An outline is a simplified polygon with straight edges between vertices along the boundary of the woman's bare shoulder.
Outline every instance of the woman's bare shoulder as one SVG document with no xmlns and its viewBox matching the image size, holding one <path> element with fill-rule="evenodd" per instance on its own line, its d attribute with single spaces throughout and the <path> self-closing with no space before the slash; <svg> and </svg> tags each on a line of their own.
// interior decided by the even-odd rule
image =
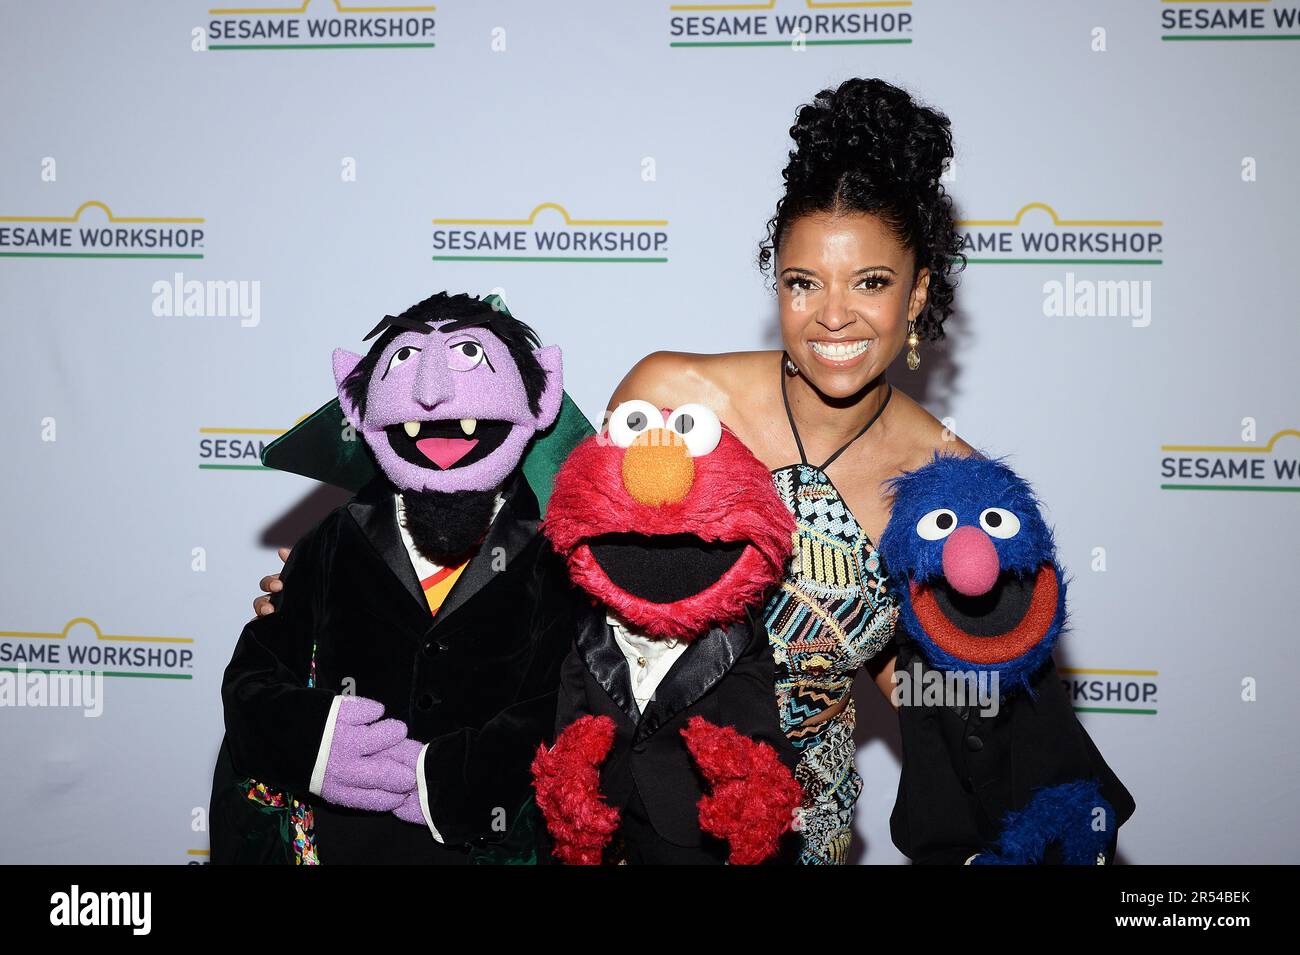
<svg viewBox="0 0 1300 955">
<path fill-rule="evenodd" d="M 709 354 L 668 351 L 656 351 L 639 360 L 621 381 L 609 403 L 610 410 L 621 402 L 634 399 L 646 400 L 658 406 L 671 408 L 690 402 L 701 402 L 723 415 L 735 404 L 742 402 L 748 385 L 756 379 L 761 368 L 774 361 L 773 352 L 741 352 Z"/>
<path fill-rule="evenodd" d="M 961 457 L 978 456 L 978 452 L 970 445 L 912 398 L 896 388 L 890 403 L 898 402 L 898 414 L 896 427 L 899 432 L 907 435 L 907 439 L 903 444 L 899 470 L 913 470 L 932 461 L 936 453 L 955 455 Z"/>
</svg>

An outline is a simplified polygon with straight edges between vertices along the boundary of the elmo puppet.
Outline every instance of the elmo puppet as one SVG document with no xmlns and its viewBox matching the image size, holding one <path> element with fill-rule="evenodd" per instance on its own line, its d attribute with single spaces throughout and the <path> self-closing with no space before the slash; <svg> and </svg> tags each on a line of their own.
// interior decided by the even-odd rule
<svg viewBox="0 0 1300 955">
<path fill-rule="evenodd" d="M 556 744 L 540 748 L 533 764 L 534 786 L 556 858 L 568 864 L 630 863 L 755 864 L 780 856 L 802 793 L 792 774 L 797 754 L 781 732 L 773 696 L 774 666 L 765 629 L 751 614 L 782 574 L 791 552 L 793 523 L 762 464 L 701 404 L 688 404 L 669 412 L 643 401 L 629 401 L 615 409 L 605 433 L 588 438 L 573 451 L 557 475 L 543 532 L 567 564 L 572 580 L 593 599 L 593 609 L 563 666 Z"/>
</svg>

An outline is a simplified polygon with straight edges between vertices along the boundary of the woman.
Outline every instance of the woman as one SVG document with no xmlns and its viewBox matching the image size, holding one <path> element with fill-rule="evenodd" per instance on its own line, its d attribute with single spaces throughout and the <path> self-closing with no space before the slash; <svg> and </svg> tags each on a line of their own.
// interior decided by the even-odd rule
<svg viewBox="0 0 1300 955">
<path fill-rule="evenodd" d="M 885 480 L 930 461 L 936 450 L 969 455 L 972 451 L 885 376 L 906 346 L 909 368 L 918 365 L 920 343 L 939 339 L 954 296 L 950 275 L 959 255 L 951 202 L 939 178 L 953 150 L 948 119 L 880 79 L 851 79 L 799 109 L 791 134 L 796 144 L 783 173 L 786 185 L 759 253 L 760 268 L 773 270 L 784 350 L 711 355 L 659 352 L 647 356 L 626 375 L 608 404 L 611 411 L 625 400 L 641 399 L 669 409 L 694 401 L 710 406 L 768 468 L 798 523 L 799 552 L 765 612 L 777 665 L 777 693 L 784 730 L 800 751 L 799 778 L 808 795 L 801 813 L 805 864 L 843 864 L 849 851 L 853 807 L 863 786 L 854 766 L 852 681 L 860 670 L 868 670 L 885 696 L 890 696 L 896 605 L 875 547 L 890 515 Z M 262 581 L 263 590 L 278 590 L 280 582 L 273 576 Z M 258 614 L 271 609 L 263 596 L 254 603 Z"/>
</svg>

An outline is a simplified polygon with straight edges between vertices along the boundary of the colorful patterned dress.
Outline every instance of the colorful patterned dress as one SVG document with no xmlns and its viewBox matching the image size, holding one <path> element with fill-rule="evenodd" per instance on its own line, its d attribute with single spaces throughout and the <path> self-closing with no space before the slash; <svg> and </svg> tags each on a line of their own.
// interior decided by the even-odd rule
<svg viewBox="0 0 1300 955">
<path fill-rule="evenodd" d="M 795 464 L 772 471 L 776 489 L 795 518 L 794 551 L 786 577 L 763 611 L 776 664 L 776 691 L 782 728 L 801 755 L 795 774 L 806 794 L 797 821 L 805 842 L 798 861 L 803 864 L 845 864 L 849 850 L 853 809 L 863 786 L 855 767 L 855 707 L 850 693 L 856 671 L 891 644 L 899 610 L 880 555 L 847 506 L 825 471 L 840 451 L 823 465 Z M 831 717 L 809 722 L 842 703 L 844 708 Z M 802 459 L 804 450 L 794 430 Z"/>
</svg>

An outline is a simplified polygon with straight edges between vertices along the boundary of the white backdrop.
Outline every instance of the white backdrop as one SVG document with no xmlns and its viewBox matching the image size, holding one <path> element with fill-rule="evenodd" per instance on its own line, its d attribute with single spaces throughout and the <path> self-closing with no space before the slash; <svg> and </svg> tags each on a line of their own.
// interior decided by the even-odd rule
<svg viewBox="0 0 1300 955">
<path fill-rule="evenodd" d="M 1126 862 L 1300 862 L 1295 676 L 1300 420 L 1292 251 L 1298 211 L 1296 3 L 1049 2 L 753 3 L 726 10 L 661 2 L 478 2 L 445 0 L 410 13 L 366 12 L 375 4 L 292 0 L 242 13 L 195 1 L 11 3 L 0 6 L 4 136 L 0 138 L 0 290 L 5 542 L 0 590 L 0 762 L 0 861 L 203 862 L 211 766 L 221 733 L 219 679 L 262 575 L 279 567 L 274 554 L 340 498 L 297 477 L 256 469 L 256 447 L 331 396 L 330 349 L 359 343 L 376 320 L 438 290 L 501 291 L 513 312 L 565 350 L 568 390 L 593 419 L 628 367 L 651 349 L 714 351 L 774 346 L 775 304 L 752 260 L 777 196 L 795 108 L 850 75 L 877 75 L 905 86 L 952 117 L 959 154 L 949 183 L 973 246 L 946 344 L 924 347 L 922 371 L 893 377 L 976 447 L 1009 454 L 1046 500 L 1073 583 L 1074 630 L 1058 653 L 1088 729 L 1139 804 L 1119 843 Z M 868 686 L 861 693 L 861 862 L 901 862 L 887 835 L 897 776 L 897 733 L 885 702 Z M 17 694 L 15 668 L 93 668 L 106 669 L 100 717 Z M 235 292 L 233 310 L 184 296 L 187 281 Z M 511 247 L 469 251 L 468 237 L 487 231 Z M 581 248 L 591 234 L 615 250 Z"/>
</svg>

